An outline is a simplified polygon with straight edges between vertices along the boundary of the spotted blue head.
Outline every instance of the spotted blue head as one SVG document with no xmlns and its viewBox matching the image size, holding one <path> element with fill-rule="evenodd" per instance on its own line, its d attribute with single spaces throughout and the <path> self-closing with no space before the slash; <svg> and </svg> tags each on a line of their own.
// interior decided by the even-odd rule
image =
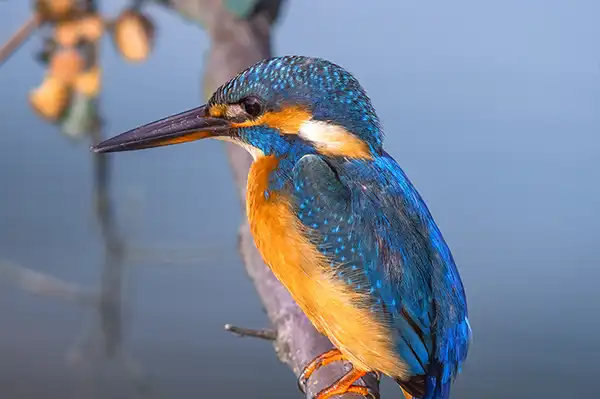
<svg viewBox="0 0 600 399">
<path fill-rule="evenodd" d="M 246 148 L 255 158 L 264 155 L 283 155 L 292 150 L 303 152 L 318 152 L 328 156 L 339 156 L 351 158 L 370 158 L 382 150 L 382 132 L 373 105 L 357 79 L 342 67 L 322 59 L 299 56 L 284 56 L 261 61 L 250 67 L 219 88 L 205 105 L 137 128 L 105 141 L 94 148 L 95 152 L 110 152 L 140 149 L 186 142 L 209 137 L 235 142 Z"/>
</svg>

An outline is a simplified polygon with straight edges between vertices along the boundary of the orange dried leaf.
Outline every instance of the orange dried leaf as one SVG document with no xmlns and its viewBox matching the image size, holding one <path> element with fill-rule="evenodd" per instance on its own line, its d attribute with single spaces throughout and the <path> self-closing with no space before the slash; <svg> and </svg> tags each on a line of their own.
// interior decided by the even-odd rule
<svg viewBox="0 0 600 399">
<path fill-rule="evenodd" d="M 145 60 L 152 50 L 154 42 L 154 26 L 151 20 L 146 16 L 136 11 L 131 10 L 127 10 L 120 15 L 115 24 L 113 35 L 113 39 L 120 54 L 126 59 L 130 61 L 137 62 Z"/>
<path fill-rule="evenodd" d="M 66 84 L 71 84 L 80 73 L 84 66 L 84 61 L 82 55 L 77 50 L 69 48 L 59 50 L 55 53 L 53 55 L 50 61 L 49 70 L 50 75 L 62 81 Z"/>
<path fill-rule="evenodd" d="M 101 70 L 98 66 L 94 66 L 89 70 L 84 72 L 77 76 L 73 86 L 75 90 L 90 97 L 95 97 L 99 94 L 101 87 Z"/>
<path fill-rule="evenodd" d="M 59 20 L 65 18 L 75 10 L 76 2 L 75 0 L 37 0 L 35 4 L 36 11 L 41 15 L 43 19 L 52 20 Z"/>
<path fill-rule="evenodd" d="M 60 118 L 63 114 L 70 100 L 70 92 L 68 86 L 58 79 L 51 76 L 47 76 L 39 87 L 31 91 L 29 95 L 29 101 L 33 109 L 42 117 L 49 120 L 54 121 Z"/>
<path fill-rule="evenodd" d="M 102 18 L 98 14 L 93 14 L 83 18 L 78 21 L 78 26 L 81 37 L 90 41 L 94 42 L 99 40 L 104 32 L 104 22 Z"/>
<path fill-rule="evenodd" d="M 60 21 L 56 26 L 54 34 L 55 41 L 59 44 L 64 47 L 74 47 L 77 43 L 80 37 L 80 35 L 78 27 L 78 23 L 75 21 Z"/>
</svg>

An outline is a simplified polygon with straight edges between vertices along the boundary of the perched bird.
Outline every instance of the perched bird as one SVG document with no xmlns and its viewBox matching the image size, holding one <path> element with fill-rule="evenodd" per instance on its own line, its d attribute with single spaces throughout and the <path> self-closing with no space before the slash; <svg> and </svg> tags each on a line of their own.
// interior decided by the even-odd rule
<svg viewBox="0 0 600 399">
<path fill-rule="evenodd" d="M 466 359 L 471 336 L 465 292 L 452 255 L 426 205 L 397 162 L 382 148 L 383 132 L 371 101 L 358 81 L 345 69 L 326 60 L 299 56 L 284 56 L 261 61 L 247 69 L 219 88 L 205 105 L 137 128 L 100 143 L 92 150 L 101 153 L 134 150 L 212 138 L 234 142 L 248 150 L 254 159 L 248 175 L 246 210 L 252 234 L 263 259 L 317 329 L 331 340 L 336 349 L 323 354 L 305 368 L 299 382 L 304 385 L 316 369 L 335 361 L 348 360 L 353 366 L 351 371 L 317 395 L 317 399 L 324 399 L 348 392 L 371 395 L 370 390 L 355 383 L 368 372 L 384 374 L 396 380 L 408 397 L 435 399 L 449 398 L 451 385 Z"/>
</svg>

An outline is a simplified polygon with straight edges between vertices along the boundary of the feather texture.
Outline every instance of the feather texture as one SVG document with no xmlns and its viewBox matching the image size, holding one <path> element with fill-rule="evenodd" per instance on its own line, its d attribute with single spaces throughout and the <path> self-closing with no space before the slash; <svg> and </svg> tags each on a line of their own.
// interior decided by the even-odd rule
<svg viewBox="0 0 600 399">
<path fill-rule="evenodd" d="M 287 56 L 260 61 L 219 88 L 205 106 L 132 130 L 95 147 L 95 151 L 108 152 L 178 143 L 209 137 L 235 142 L 250 151 L 254 158 L 248 177 L 246 206 L 251 232 L 262 257 L 318 330 L 326 334 L 355 369 L 344 378 L 356 378 L 369 371 L 378 371 L 394 378 L 414 397 L 426 399 L 448 399 L 450 386 L 466 358 L 471 336 L 464 289 L 452 255 L 423 200 L 395 160 L 383 150 L 383 132 L 371 101 L 357 79 L 341 67 L 323 59 L 298 56 Z M 334 384 L 319 397 L 329 397 L 348 387 Z M 191 125 L 210 130 L 189 132 Z"/>
<path fill-rule="evenodd" d="M 256 159 L 249 177 L 248 213 L 255 240 L 265 260 L 319 330 L 325 333 L 358 368 L 378 370 L 395 378 L 413 396 L 426 399 L 441 399 L 449 397 L 450 385 L 467 356 L 471 333 L 468 320 L 465 292 L 452 255 L 423 200 L 395 160 L 383 150 L 383 132 L 371 101 L 357 79 L 341 67 L 323 59 L 298 56 L 287 56 L 261 61 L 244 71 L 217 90 L 207 105 L 217 113 L 229 106 L 236 106 L 249 96 L 262 99 L 265 113 L 234 125 L 233 137 L 246 147 L 255 147 L 264 159 Z"/>
<path fill-rule="evenodd" d="M 310 240 L 326 258 L 336 277 L 350 289 L 368 294 L 368 300 L 360 306 L 368 306 L 375 318 L 384 322 L 393 338 L 397 352 L 409 368 L 409 376 L 397 375 L 399 382 L 413 395 L 426 398 L 445 397 L 445 391 L 466 357 L 470 336 L 465 295 L 454 261 L 446 244 L 425 204 L 404 173 L 392 158 L 385 153 L 371 161 L 326 158 L 314 154 L 306 155 L 295 165 L 287 194 L 291 199 L 298 218 L 306 228 L 306 233 Z"/>
<path fill-rule="evenodd" d="M 322 255 L 310 239 L 311 234 L 292 211 L 296 207 L 291 203 L 290 190 L 269 190 L 289 165 L 289 160 L 284 162 L 271 155 L 257 159 L 250 169 L 247 194 L 247 212 L 251 231 L 258 249 L 274 274 L 288 290 L 296 302 L 315 326 L 324 334 L 328 336 L 344 355 L 359 371 L 378 370 L 389 375 L 407 375 L 407 367 L 397 352 L 388 324 L 377 312 L 372 312 L 368 306 L 372 298 L 367 292 L 355 290 L 337 277 L 329 266 L 327 257 Z"/>
</svg>

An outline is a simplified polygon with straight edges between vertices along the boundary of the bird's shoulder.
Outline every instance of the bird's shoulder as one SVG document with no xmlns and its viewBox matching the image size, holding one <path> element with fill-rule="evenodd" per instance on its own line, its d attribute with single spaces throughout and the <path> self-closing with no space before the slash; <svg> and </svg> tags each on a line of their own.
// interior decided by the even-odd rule
<svg viewBox="0 0 600 399">
<path fill-rule="evenodd" d="M 339 270 L 339 277 L 362 288 L 367 288 L 393 312 L 401 296 L 405 301 L 418 300 L 428 300 L 433 288 L 430 281 L 436 265 L 432 261 L 434 246 L 428 233 L 428 217 L 422 213 L 420 198 L 415 201 L 416 192 L 399 169 L 387 168 L 384 161 L 376 159 L 368 162 L 345 159 L 327 158 L 314 153 L 301 158 L 293 168 L 289 195 L 293 210 L 316 246 L 331 260 L 330 265 Z M 419 299 L 410 296 L 424 296 Z"/>
<path fill-rule="evenodd" d="M 416 374 L 424 372 L 432 356 L 446 350 L 439 335 L 459 327 L 458 347 L 465 347 L 470 332 L 464 328 L 467 310 L 463 287 L 451 254 L 427 207 L 415 188 L 393 158 L 384 153 L 380 157 L 367 161 L 329 158 L 316 154 L 305 155 L 295 165 L 292 171 L 288 188 L 292 210 L 303 225 L 311 241 L 329 261 L 329 267 L 334 268 L 338 277 L 358 291 L 369 292 L 373 300 L 371 305 L 375 311 L 383 313 L 405 341 L 399 344 L 399 350 L 404 352 L 405 358 L 413 358 L 412 364 Z M 461 353 L 446 361 L 452 364 L 460 363 L 463 357 Z"/>
</svg>

